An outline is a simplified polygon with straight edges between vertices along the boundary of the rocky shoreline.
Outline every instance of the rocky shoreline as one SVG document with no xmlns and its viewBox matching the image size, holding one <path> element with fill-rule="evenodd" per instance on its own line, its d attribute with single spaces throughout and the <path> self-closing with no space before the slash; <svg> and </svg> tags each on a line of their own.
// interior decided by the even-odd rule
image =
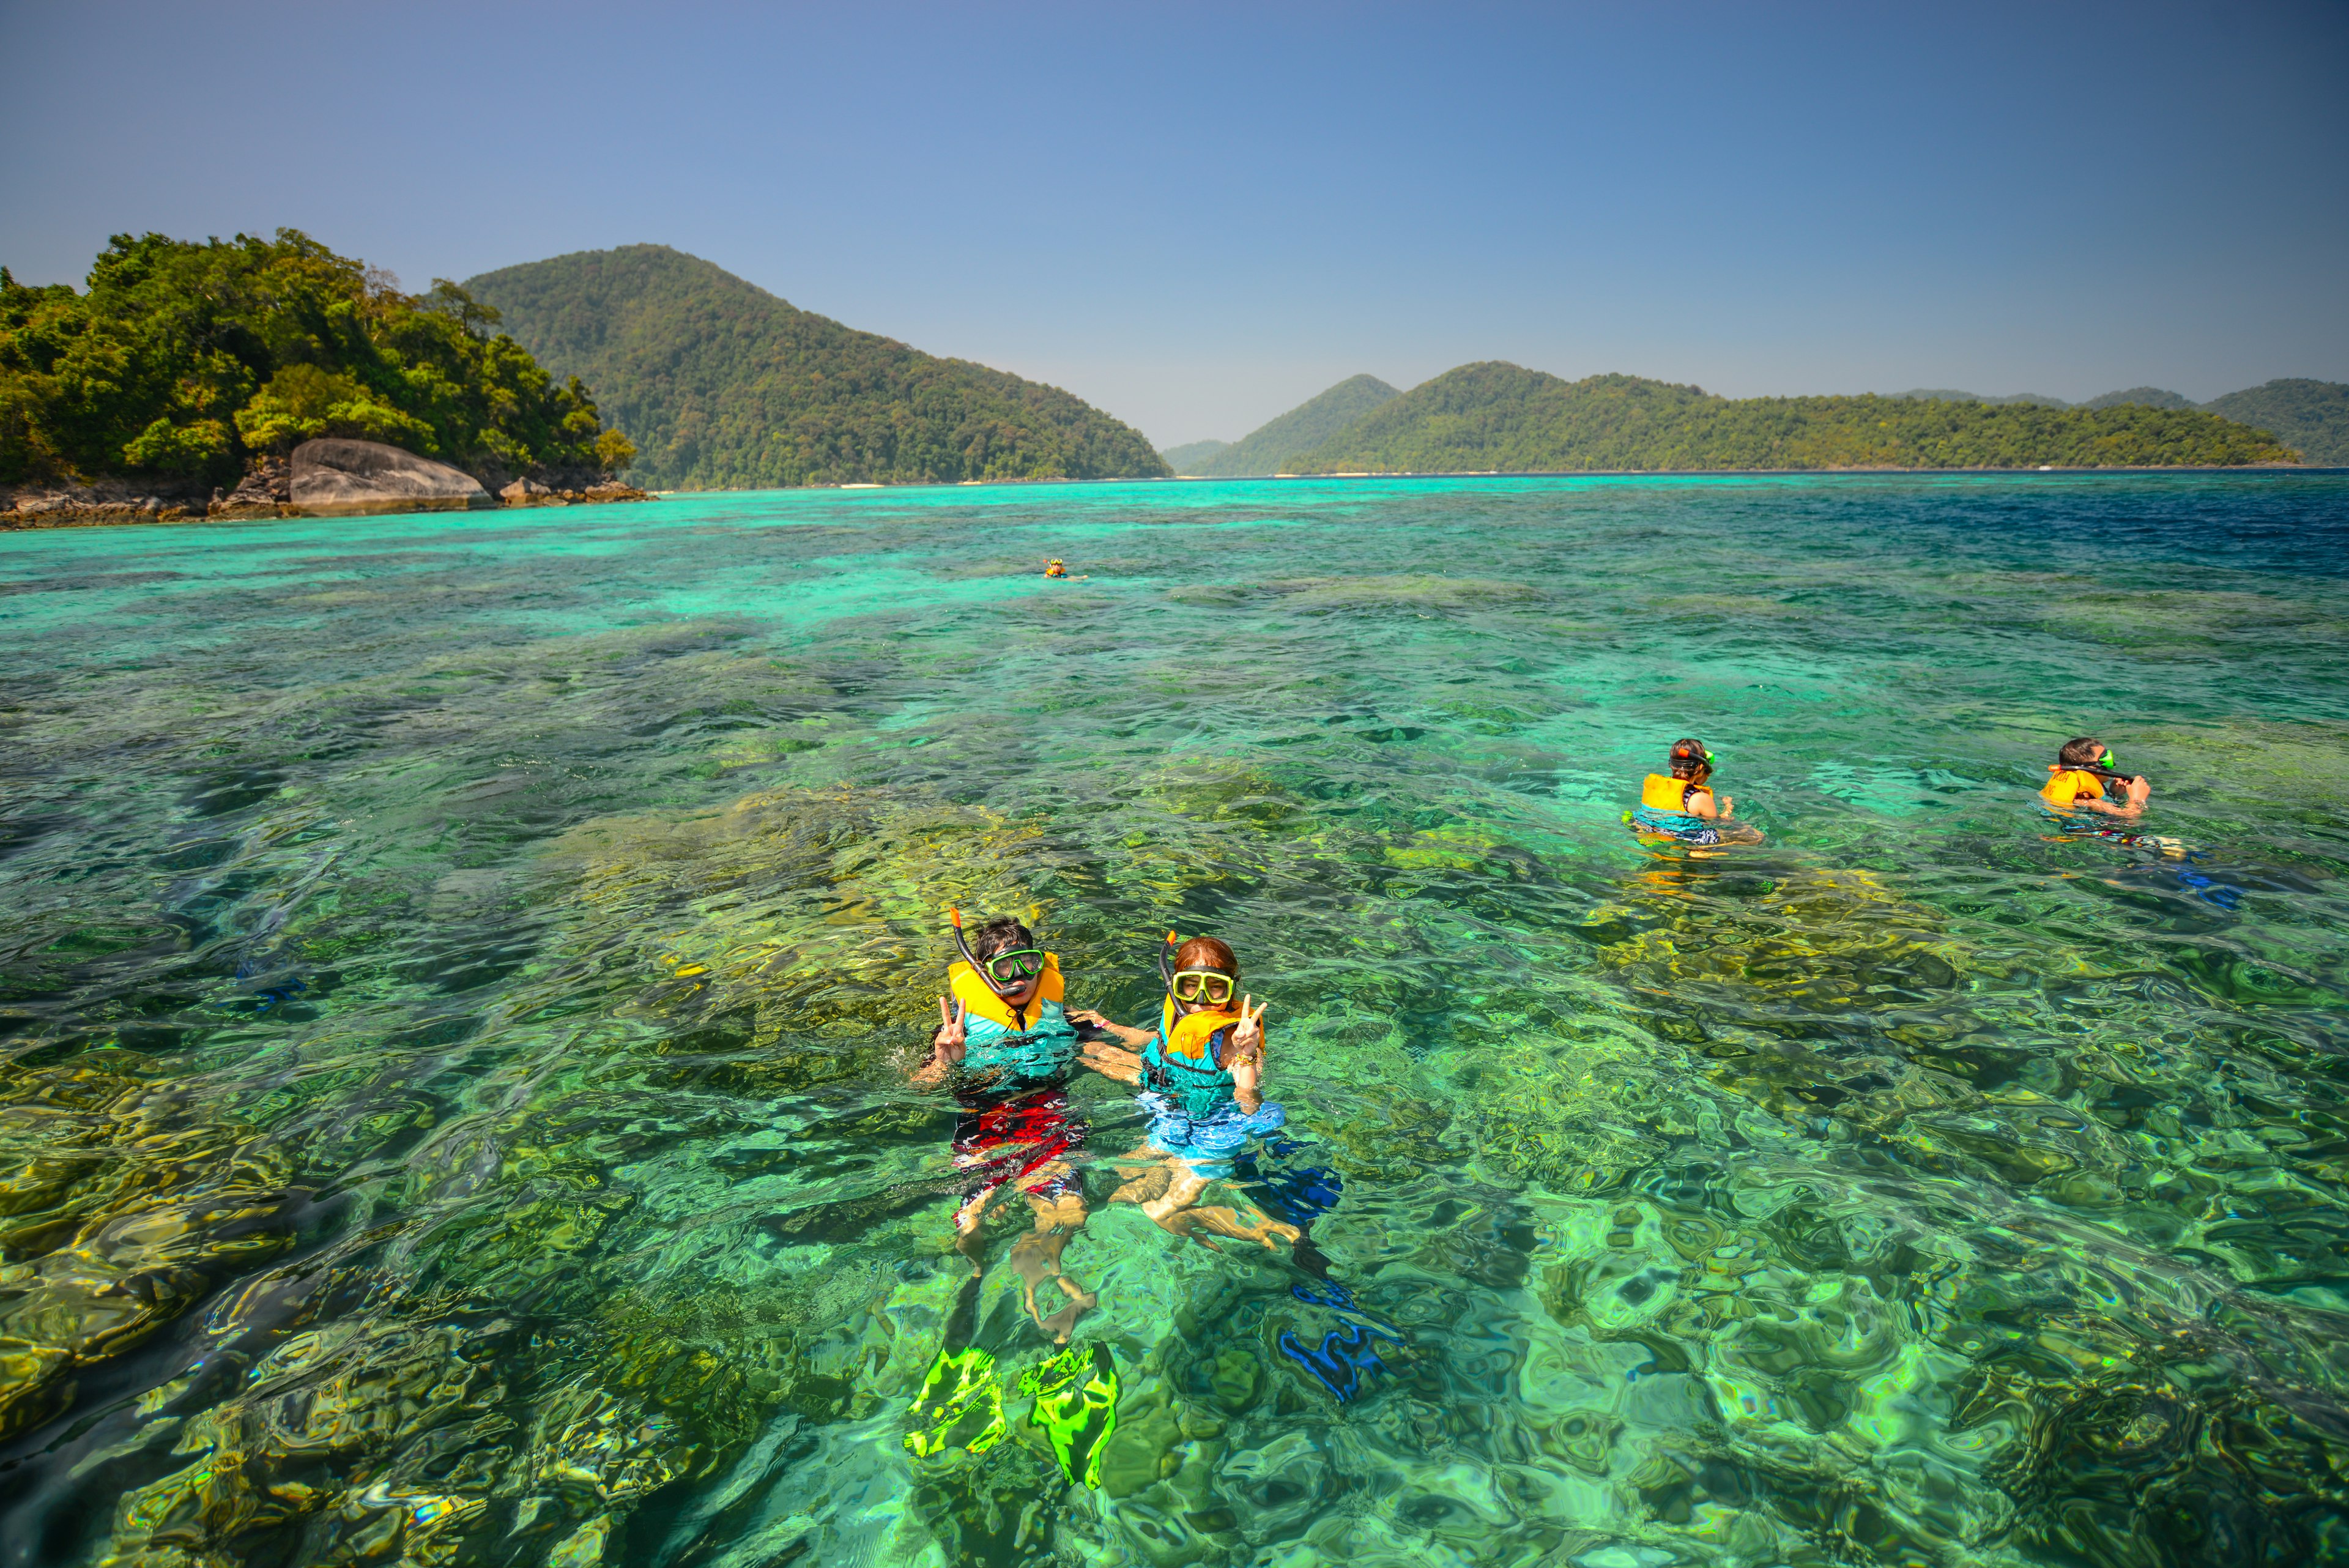
<svg viewBox="0 0 2349 1568">
<path fill-rule="evenodd" d="M 583 485 L 564 488 L 553 487 L 533 480 L 516 480 L 498 493 L 501 504 L 505 507 L 560 505 L 656 500 L 654 493 L 615 480 L 601 480 Z"/>
<path fill-rule="evenodd" d="M 51 482 L 0 486 L 0 532 L 60 527 L 254 520 L 270 518 L 447 510 L 457 504 L 471 509 L 624 503 L 655 499 L 650 493 L 599 474 L 559 473 L 513 479 L 492 496 L 470 477 L 388 447 L 379 451 L 464 480 L 470 497 L 460 500 L 427 494 L 381 494 L 372 501 L 320 503 L 296 499 L 296 474 L 310 449 L 305 447 L 289 457 L 257 460 L 233 491 L 204 490 L 182 483 L 104 479 L 88 483 Z M 374 445 L 356 442 L 317 442 L 313 447 Z"/>
<path fill-rule="evenodd" d="M 0 532 L 65 527 L 239 521 L 309 515 L 290 503 L 252 498 L 214 502 L 115 483 L 91 486 L 54 484 L 0 487 Z M 499 508 L 622 503 L 657 499 L 653 493 L 616 482 L 607 482 L 579 488 L 542 487 L 516 497 L 513 484 L 500 493 Z"/>
</svg>

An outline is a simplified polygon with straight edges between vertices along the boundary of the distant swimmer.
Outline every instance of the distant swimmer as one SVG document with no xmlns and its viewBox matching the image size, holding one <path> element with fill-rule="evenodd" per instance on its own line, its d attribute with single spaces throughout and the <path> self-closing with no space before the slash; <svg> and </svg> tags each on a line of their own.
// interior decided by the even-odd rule
<svg viewBox="0 0 2349 1568">
<path fill-rule="evenodd" d="M 2051 778 L 2039 793 L 2050 809 L 2059 813 L 2088 811 L 2130 819 L 2142 816 L 2150 796 L 2150 782 L 2143 776 L 2120 774 L 2114 754 L 2101 741 L 2088 736 L 2068 741 L 2060 750 L 2058 763 L 2049 766 Z"/>
<path fill-rule="evenodd" d="M 1698 739 L 1684 738 L 1672 743 L 1666 774 L 1649 774 L 1643 784 L 1640 805 L 1626 817 L 1642 836 L 1659 836 L 1693 847 L 1761 843 L 1764 834 L 1747 825 L 1731 822 L 1734 801 L 1725 794 L 1717 795 L 1709 784 L 1716 758 Z"/>
<path fill-rule="evenodd" d="M 1060 558 L 1050 558 L 1047 560 L 1044 575 L 1049 578 L 1059 578 L 1075 581 L 1089 580 L 1084 576 L 1071 577 L 1065 566 L 1063 560 Z"/>
</svg>

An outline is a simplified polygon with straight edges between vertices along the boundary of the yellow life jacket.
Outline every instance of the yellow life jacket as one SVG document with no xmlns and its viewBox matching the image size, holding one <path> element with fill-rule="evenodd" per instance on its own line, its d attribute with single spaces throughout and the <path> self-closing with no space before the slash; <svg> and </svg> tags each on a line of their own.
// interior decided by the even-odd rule
<svg viewBox="0 0 2349 1568">
<path fill-rule="evenodd" d="M 2069 808 L 2078 797 L 2103 798 L 2105 794 L 2101 782 L 2093 774 L 2078 769 L 2068 769 L 2059 764 L 2052 764 L 2049 769 L 2052 778 L 2040 793 L 2048 805 L 2058 809 Z"/>
<path fill-rule="evenodd" d="M 1686 803 L 1688 794 L 1698 792 L 1712 794 L 1709 785 L 1664 774 L 1650 774 L 1643 785 L 1641 805 L 1654 811 L 1692 815 Z"/>
<path fill-rule="evenodd" d="M 1056 955 L 1047 952 L 1040 987 L 1024 1009 L 1016 1012 L 968 963 L 958 960 L 950 964 L 948 971 L 950 992 L 968 1016 L 988 1019 L 1012 1032 L 1020 1032 L 1031 1028 L 1045 1002 L 1062 1002 L 1065 991 Z"/>
<path fill-rule="evenodd" d="M 1171 994 L 1163 1002 L 1161 1033 L 1167 1054 L 1177 1054 L 1215 1066 L 1220 1065 L 1209 1054 L 1209 1041 L 1216 1032 L 1240 1021 L 1237 1011 L 1221 1011 L 1204 1007 L 1177 1018 Z"/>
</svg>

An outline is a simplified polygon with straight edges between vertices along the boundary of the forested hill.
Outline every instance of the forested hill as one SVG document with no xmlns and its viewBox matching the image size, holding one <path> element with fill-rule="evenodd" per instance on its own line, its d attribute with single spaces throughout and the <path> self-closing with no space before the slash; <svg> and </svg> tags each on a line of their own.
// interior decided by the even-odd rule
<svg viewBox="0 0 2349 1568">
<path fill-rule="evenodd" d="M 1919 390 L 1899 395 L 1906 398 L 1996 403 L 2033 402 L 2054 408 L 2075 407 L 2094 410 L 2130 403 L 2171 410 L 2203 410 L 2267 431 L 2284 445 L 2299 452 L 2305 463 L 2330 467 L 2349 466 L 2349 385 L 2306 379 L 2281 379 L 2199 403 L 2164 389 L 2142 386 L 2104 394 L 2075 405 L 2035 393 L 1988 398 L 1955 390 Z"/>
<path fill-rule="evenodd" d="M 1198 465 L 1206 462 L 1214 454 L 1228 448 L 1232 443 L 1221 440 L 1208 439 L 1162 449 L 1161 455 L 1178 475 L 1198 475 L 1202 471 Z"/>
<path fill-rule="evenodd" d="M 2282 441 L 2300 450 L 2305 462 L 2327 467 L 2349 467 L 2349 385 L 2305 379 L 2282 379 L 2212 400 L 2202 407 L 2228 418 L 2272 431 Z"/>
<path fill-rule="evenodd" d="M 1064 391 L 967 361 L 941 358 L 800 309 L 708 262 L 665 246 L 645 244 L 574 254 L 481 275 L 465 286 L 502 314 L 502 326 L 545 363 L 592 380 L 602 406 L 617 417 L 639 445 L 632 479 L 648 487 L 690 489 L 781 487 L 819 483 L 1165 475 L 1167 468 L 1142 434 Z"/>
<path fill-rule="evenodd" d="M 1460 367 L 1381 405 L 1312 451 L 1293 455 L 1283 472 L 1522 472 L 1759 469 L 2198 466 L 2294 462 L 2297 455 L 2261 431 L 2206 411 L 2163 410 L 2133 404 L 2094 410 L 1908 400 L 1878 396 L 1726 399 L 1699 389 L 1623 375 L 1601 375 L 1573 382 L 1497 360 Z"/>
<path fill-rule="evenodd" d="M 2139 404 L 2158 409 L 2189 410 L 2200 406 L 2180 394 L 2151 386 L 2140 386 L 2106 393 L 2085 400 L 2075 406 L 2093 410 L 2128 404 Z M 2056 401 L 2054 406 L 2068 406 Z"/>
<path fill-rule="evenodd" d="M 1196 454 L 1180 472 L 1195 475 L 1237 477 L 1277 474 L 1288 456 L 1316 448 L 1368 413 L 1401 395 L 1396 389 L 1365 373 L 1340 382 L 1234 442 L 1209 452 Z"/>
</svg>

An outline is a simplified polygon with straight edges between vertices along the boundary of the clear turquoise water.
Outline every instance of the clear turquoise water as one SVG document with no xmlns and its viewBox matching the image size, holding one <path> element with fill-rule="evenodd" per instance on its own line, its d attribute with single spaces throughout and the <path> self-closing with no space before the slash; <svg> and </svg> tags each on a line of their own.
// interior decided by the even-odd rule
<svg viewBox="0 0 2349 1568">
<path fill-rule="evenodd" d="M 2349 1559 L 2349 1142 L 2344 1139 L 2349 479 L 2240 476 L 1225 483 L 709 496 L 596 510 L 0 535 L 0 1562 L 39 1563 L 1580 1564 L 2294 1563 Z M 1037 911 L 1081 1001 L 1135 1020 L 1155 1012 L 1153 940 L 1169 926 L 1226 936 L 1270 1012 L 1269 1082 L 1297 1146 L 1261 1168 L 1333 1172 L 1343 1194 L 1312 1226 L 1329 1284 L 1274 1250 L 1179 1239 L 1108 1196 L 1142 1126 L 1125 1088 L 1088 1076 L 1087 1220 L 1063 1255 L 1120 1387 L 1097 1482 L 1070 1481 L 1021 1386 L 1053 1352 L 1019 1307 L 1019 1204 L 1000 1204 L 975 1302 L 949 1242 L 951 1103 L 905 1083 L 942 981 L 945 909 Z M 1678 734 L 1702 735 L 1766 845 L 1708 859 L 1651 854 L 1620 823 L 1639 781 Z M 2197 859 L 2054 833 L 2030 805 L 2055 744 L 2091 732 L 2157 781 L 2155 831 Z M 947 1345 L 985 1348 L 1009 1431 L 986 1451 L 908 1452 L 923 1376 Z M 1039 581 L 1048 553 L 1090 580 Z"/>
</svg>

